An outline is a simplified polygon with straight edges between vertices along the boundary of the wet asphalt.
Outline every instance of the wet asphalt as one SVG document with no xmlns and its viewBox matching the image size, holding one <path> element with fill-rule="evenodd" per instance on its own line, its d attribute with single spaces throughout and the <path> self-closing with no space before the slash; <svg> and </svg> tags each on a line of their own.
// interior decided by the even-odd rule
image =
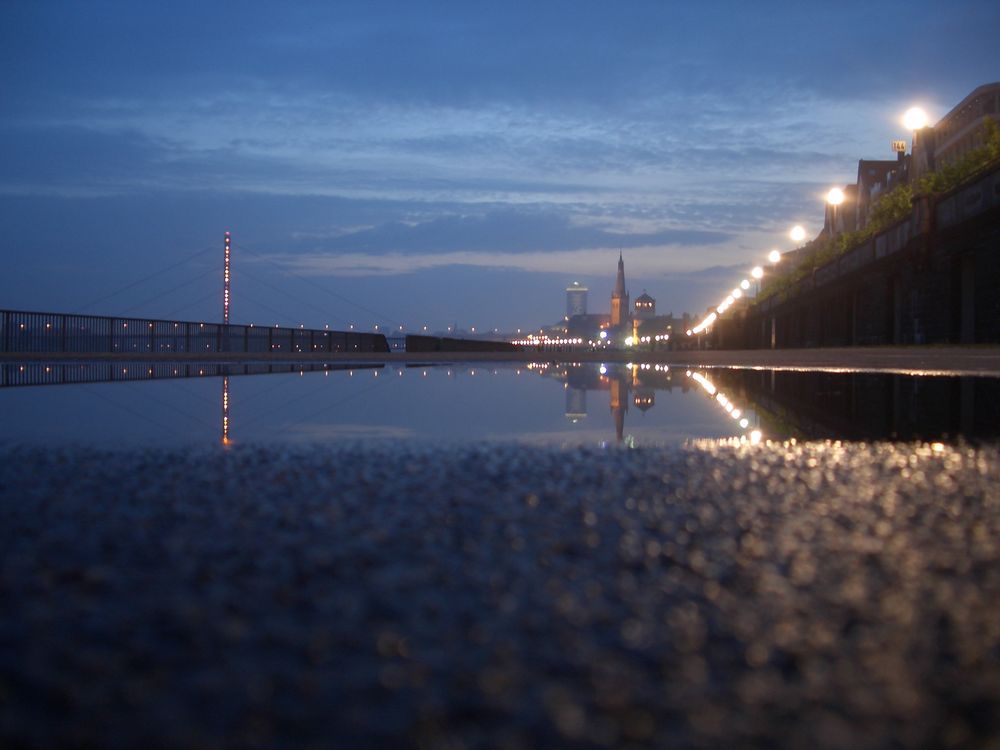
<svg viewBox="0 0 1000 750">
<path fill-rule="evenodd" d="M 1000 454 L 996 446 L 824 443 L 747 445 L 716 443 L 633 449 L 435 446 L 388 442 L 340 446 L 149 450 L 3 448 L 0 462 L 0 746 L 523 748 L 527 747 L 1000 748 Z"/>
</svg>

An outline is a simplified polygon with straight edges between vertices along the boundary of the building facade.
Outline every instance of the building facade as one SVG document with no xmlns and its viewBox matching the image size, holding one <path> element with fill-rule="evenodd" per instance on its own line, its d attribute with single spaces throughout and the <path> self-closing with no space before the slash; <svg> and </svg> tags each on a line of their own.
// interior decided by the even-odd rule
<svg viewBox="0 0 1000 750">
<path fill-rule="evenodd" d="M 644 291 L 636 300 L 634 306 L 635 307 L 634 314 L 636 319 L 642 321 L 651 319 L 656 316 L 655 305 L 655 299 L 650 296 Z"/>
<path fill-rule="evenodd" d="M 971 150 L 983 145 L 984 126 L 986 119 L 1000 120 L 1000 81 L 977 87 L 932 127 L 926 127 L 915 133 L 913 147 L 913 177 L 918 178 L 929 171 L 936 170 L 959 159 Z"/>
</svg>

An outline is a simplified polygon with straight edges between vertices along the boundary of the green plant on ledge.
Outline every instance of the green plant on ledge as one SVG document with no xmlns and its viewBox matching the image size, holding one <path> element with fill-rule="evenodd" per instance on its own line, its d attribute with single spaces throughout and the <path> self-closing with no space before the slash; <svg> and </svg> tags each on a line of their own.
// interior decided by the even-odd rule
<svg viewBox="0 0 1000 750">
<path fill-rule="evenodd" d="M 807 255 L 795 269 L 774 278 L 761 289 L 756 301 L 762 301 L 791 287 L 820 267 L 910 216 L 914 197 L 926 195 L 940 195 L 951 191 L 970 179 L 1000 163 L 1000 127 L 989 117 L 984 122 L 984 145 L 970 151 L 957 161 L 930 172 L 914 182 L 900 185 L 880 197 L 872 207 L 868 222 L 863 229 L 834 236 L 818 238 L 808 245 Z"/>
</svg>

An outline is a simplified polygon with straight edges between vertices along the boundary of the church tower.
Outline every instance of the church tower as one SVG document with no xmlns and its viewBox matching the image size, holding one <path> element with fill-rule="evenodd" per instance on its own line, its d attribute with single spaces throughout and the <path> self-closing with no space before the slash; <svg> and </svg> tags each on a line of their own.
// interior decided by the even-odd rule
<svg viewBox="0 0 1000 750">
<path fill-rule="evenodd" d="M 615 285 L 611 299 L 611 327 L 613 328 L 627 321 L 629 314 L 629 296 L 625 289 L 624 265 L 622 255 L 620 250 L 617 276 Z"/>
</svg>

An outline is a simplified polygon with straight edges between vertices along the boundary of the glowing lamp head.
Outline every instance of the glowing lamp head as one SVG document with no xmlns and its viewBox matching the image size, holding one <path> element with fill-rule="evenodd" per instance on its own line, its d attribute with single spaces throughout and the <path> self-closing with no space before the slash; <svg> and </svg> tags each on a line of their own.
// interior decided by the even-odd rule
<svg viewBox="0 0 1000 750">
<path fill-rule="evenodd" d="M 750 284 L 749 280 L 745 279 L 744 279 L 740 282 L 740 286 L 744 291 L 749 290 L 750 286 Z"/>
<path fill-rule="evenodd" d="M 773 249 L 768 255 L 768 259 L 773 265 L 781 261 L 781 253 L 777 249 Z"/>
<path fill-rule="evenodd" d="M 837 206 L 843 203 L 845 197 L 843 191 L 838 188 L 833 188 L 827 193 L 826 200 L 830 205 Z"/>
<path fill-rule="evenodd" d="M 739 288 L 734 288 L 731 293 L 731 297 L 734 299 L 738 299 L 742 297 L 742 290 Z"/>
<path fill-rule="evenodd" d="M 796 225 L 792 227 L 789 233 L 791 239 L 796 242 L 800 242 L 804 240 L 806 236 L 806 232 L 804 228 L 800 225 Z"/>
<path fill-rule="evenodd" d="M 906 111 L 903 117 L 903 123 L 907 130 L 914 131 L 920 130 L 927 126 L 928 122 L 928 118 L 926 112 L 922 109 L 918 107 L 912 107 Z"/>
<path fill-rule="evenodd" d="M 757 266 L 752 269 L 751 273 L 752 277 L 759 280 L 764 276 L 764 272 L 761 266 Z"/>
</svg>

